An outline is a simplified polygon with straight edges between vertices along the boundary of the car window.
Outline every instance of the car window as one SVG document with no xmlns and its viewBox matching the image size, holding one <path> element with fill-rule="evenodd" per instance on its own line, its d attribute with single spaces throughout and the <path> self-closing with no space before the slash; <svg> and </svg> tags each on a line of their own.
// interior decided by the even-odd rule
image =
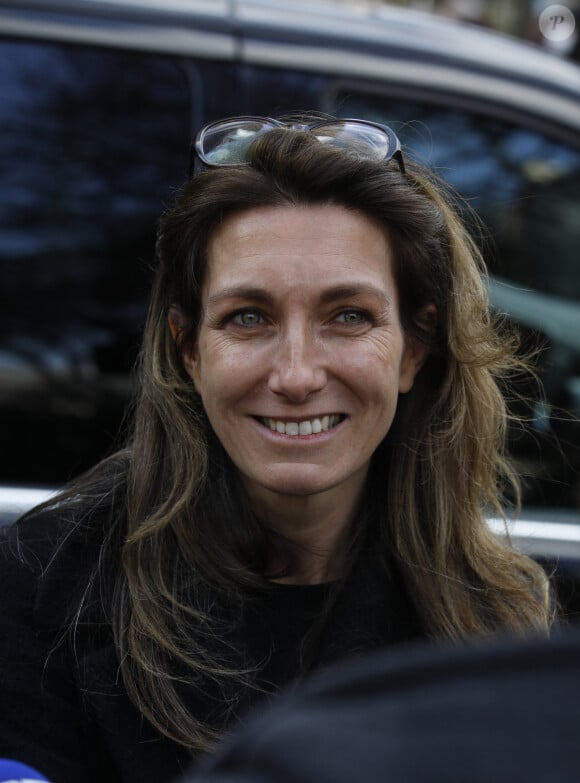
<svg viewBox="0 0 580 783">
<path fill-rule="evenodd" d="M 0 482 L 59 483 L 95 462 L 112 446 L 129 393 L 129 370 L 135 359 L 145 311 L 156 219 L 186 172 L 191 116 L 189 86 L 179 66 L 171 58 L 24 40 L 0 40 L 0 326 L 0 421 L 4 447 L 0 455 Z"/>
<path fill-rule="evenodd" d="M 524 502 L 529 505 L 580 509 L 580 265 L 579 261 L 580 235 L 580 149 L 534 128 L 478 112 L 416 100 L 400 99 L 351 91 L 336 94 L 336 105 L 330 109 L 342 116 L 361 116 L 394 126 L 405 146 L 416 159 L 435 168 L 481 216 L 486 227 L 482 244 L 492 274 L 491 297 L 498 310 L 509 313 L 518 324 L 527 347 L 541 345 L 540 372 L 545 392 L 540 396 L 534 386 L 518 390 L 530 398 L 529 403 L 517 405 L 516 412 L 528 419 L 527 425 L 512 432 L 512 451 L 524 480 Z"/>
</svg>

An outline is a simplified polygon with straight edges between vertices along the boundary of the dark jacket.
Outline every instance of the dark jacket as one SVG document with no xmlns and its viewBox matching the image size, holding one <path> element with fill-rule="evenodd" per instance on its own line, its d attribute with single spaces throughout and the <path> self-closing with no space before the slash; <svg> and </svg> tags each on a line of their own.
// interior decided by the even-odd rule
<svg viewBox="0 0 580 783">
<path fill-rule="evenodd" d="M 131 703 L 122 683 L 102 586 L 88 601 L 89 611 L 82 616 L 74 636 L 69 632 L 75 611 L 100 552 L 106 522 L 97 514 L 71 516 L 57 508 L 28 518 L 0 532 L 0 756 L 15 759 L 35 767 L 55 783 L 168 783 L 191 765 L 191 757 L 176 744 L 158 734 Z M 364 598 L 353 583 L 336 606 L 331 624 L 322 641 L 316 667 L 358 652 L 420 636 L 421 628 L 400 584 L 365 585 Z M 261 601 L 255 601 L 244 619 L 243 632 L 256 664 L 262 666 L 262 683 L 274 690 L 297 675 L 298 659 L 292 637 L 304 635 L 306 607 L 314 614 L 321 591 L 281 586 Z M 211 722 L 212 711 L 205 686 L 187 699 L 197 717 Z"/>
</svg>

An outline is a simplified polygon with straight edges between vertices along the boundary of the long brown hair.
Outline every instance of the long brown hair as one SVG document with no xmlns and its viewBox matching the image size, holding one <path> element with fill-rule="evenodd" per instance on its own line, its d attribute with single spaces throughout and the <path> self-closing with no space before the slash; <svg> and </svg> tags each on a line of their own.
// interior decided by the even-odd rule
<svg viewBox="0 0 580 783">
<path fill-rule="evenodd" d="M 484 264 L 443 186 L 427 171 L 409 162 L 403 175 L 395 164 L 361 161 L 324 146 L 305 133 L 275 129 L 253 144 L 249 165 L 206 171 L 187 183 L 160 223 L 157 267 L 139 367 L 139 395 L 135 406 L 133 431 L 127 448 L 108 463 L 123 501 L 117 524 L 123 526 L 122 549 L 112 608 L 114 630 L 124 680 L 130 696 L 150 722 L 163 733 L 194 751 L 210 746 L 215 735 L 188 711 L 179 690 L 202 674 L 222 683 L 239 680 L 244 673 L 228 666 L 228 649 L 204 596 L 220 595 L 223 605 L 239 600 L 250 588 L 266 584 L 274 545 L 284 557 L 284 544 L 263 526 L 246 503 L 226 454 L 215 437 L 181 361 L 182 348 L 194 339 L 201 315 L 201 292 L 210 237 L 226 217 L 256 207 L 330 203 L 361 212 L 384 227 L 393 245 L 403 329 L 429 345 L 429 356 L 410 393 L 402 396 L 393 427 L 374 457 L 372 493 L 382 501 L 378 555 L 395 557 L 428 635 L 437 638 L 461 638 L 503 631 L 546 631 L 550 622 L 547 580 L 541 568 L 494 536 L 486 526 L 485 513 L 502 514 L 505 488 L 517 494 L 517 482 L 503 453 L 508 415 L 500 385 L 521 367 L 512 338 L 505 335 L 490 314 Z M 168 327 L 168 310 L 178 304 L 189 323 L 177 346 Z M 435 332 L 416 317 L 428 303 L 438 310 Z"/>
</svg>

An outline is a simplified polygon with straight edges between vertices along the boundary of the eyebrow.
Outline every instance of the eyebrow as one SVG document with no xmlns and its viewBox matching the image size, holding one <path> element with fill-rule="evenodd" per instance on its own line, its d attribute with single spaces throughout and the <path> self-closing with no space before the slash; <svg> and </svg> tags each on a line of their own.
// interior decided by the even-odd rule
<svg viewBox="0 0 580 783">
<path fill-rule="evenodd" d="M 245 299 L 265 303 L 271 302 L 272 297 L 265 289 L 241 286 L 233 286 L 235 287 L 223 288 L 216 293 L 208 297 L 207 305 L 210 306 L 218 303 L 223 300 L 232 299 Z"/>
<path fill-rule="evenodd" d="M 379 299 L 384 303 L 388 303 L 388 298 L 383 290 L 369 283 L 354 283 L 352 284 L 345 284 L 334 286 L 325 290 L 321 297 L 321 301 L 325 304 L 331 303 L 336 300 L 364 295 L 369 295 Z"/>
<path fill-rule="evenodd" d="M 328 304 L 341 299 L 350 298 L 362 295 L 369 295 L 379 299 L 387 305 L 390 301 L 383 290 L 369 283 L 340 284 L 323 290 L 320 298 L 321 304 Z M 271 293 L 265 289 L 257 287 L 234 286 L 219 290 L 218 292 L 208 297 L 208 306 L 212 306 L 226 299 L 243 299 L 266 304 L 271 303 L 273 299 Z"/>
</svg>

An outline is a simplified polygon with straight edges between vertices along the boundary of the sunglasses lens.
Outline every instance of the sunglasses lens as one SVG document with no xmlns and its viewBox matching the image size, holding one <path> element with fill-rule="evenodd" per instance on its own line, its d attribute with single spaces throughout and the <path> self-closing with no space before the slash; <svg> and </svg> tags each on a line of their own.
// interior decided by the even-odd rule
<svg viewBox="0 0 580 783">
<path fill-rule="evenodd" d="M 323 125 L 316 126 L 311 132 L 322 143 L 343 149 L 363 159 L 380 161 L 390 158 L 395 151 L 388 135 L 380 128 L 360 122 L 346 121 L 342 122 L 333 122 Z"/>
<path fill-rule="evenodd" d="M 249 146 L 259 135 L 276 127 L 272 124 L 266 121 L 247 119 L 249 120 L 227 120 L 207 127 L 200 138 L 198 152 L 203 161 L 210 166 L 217 166 L 238 165 L 247 161 L 246 154 Z"/>
</svg>

